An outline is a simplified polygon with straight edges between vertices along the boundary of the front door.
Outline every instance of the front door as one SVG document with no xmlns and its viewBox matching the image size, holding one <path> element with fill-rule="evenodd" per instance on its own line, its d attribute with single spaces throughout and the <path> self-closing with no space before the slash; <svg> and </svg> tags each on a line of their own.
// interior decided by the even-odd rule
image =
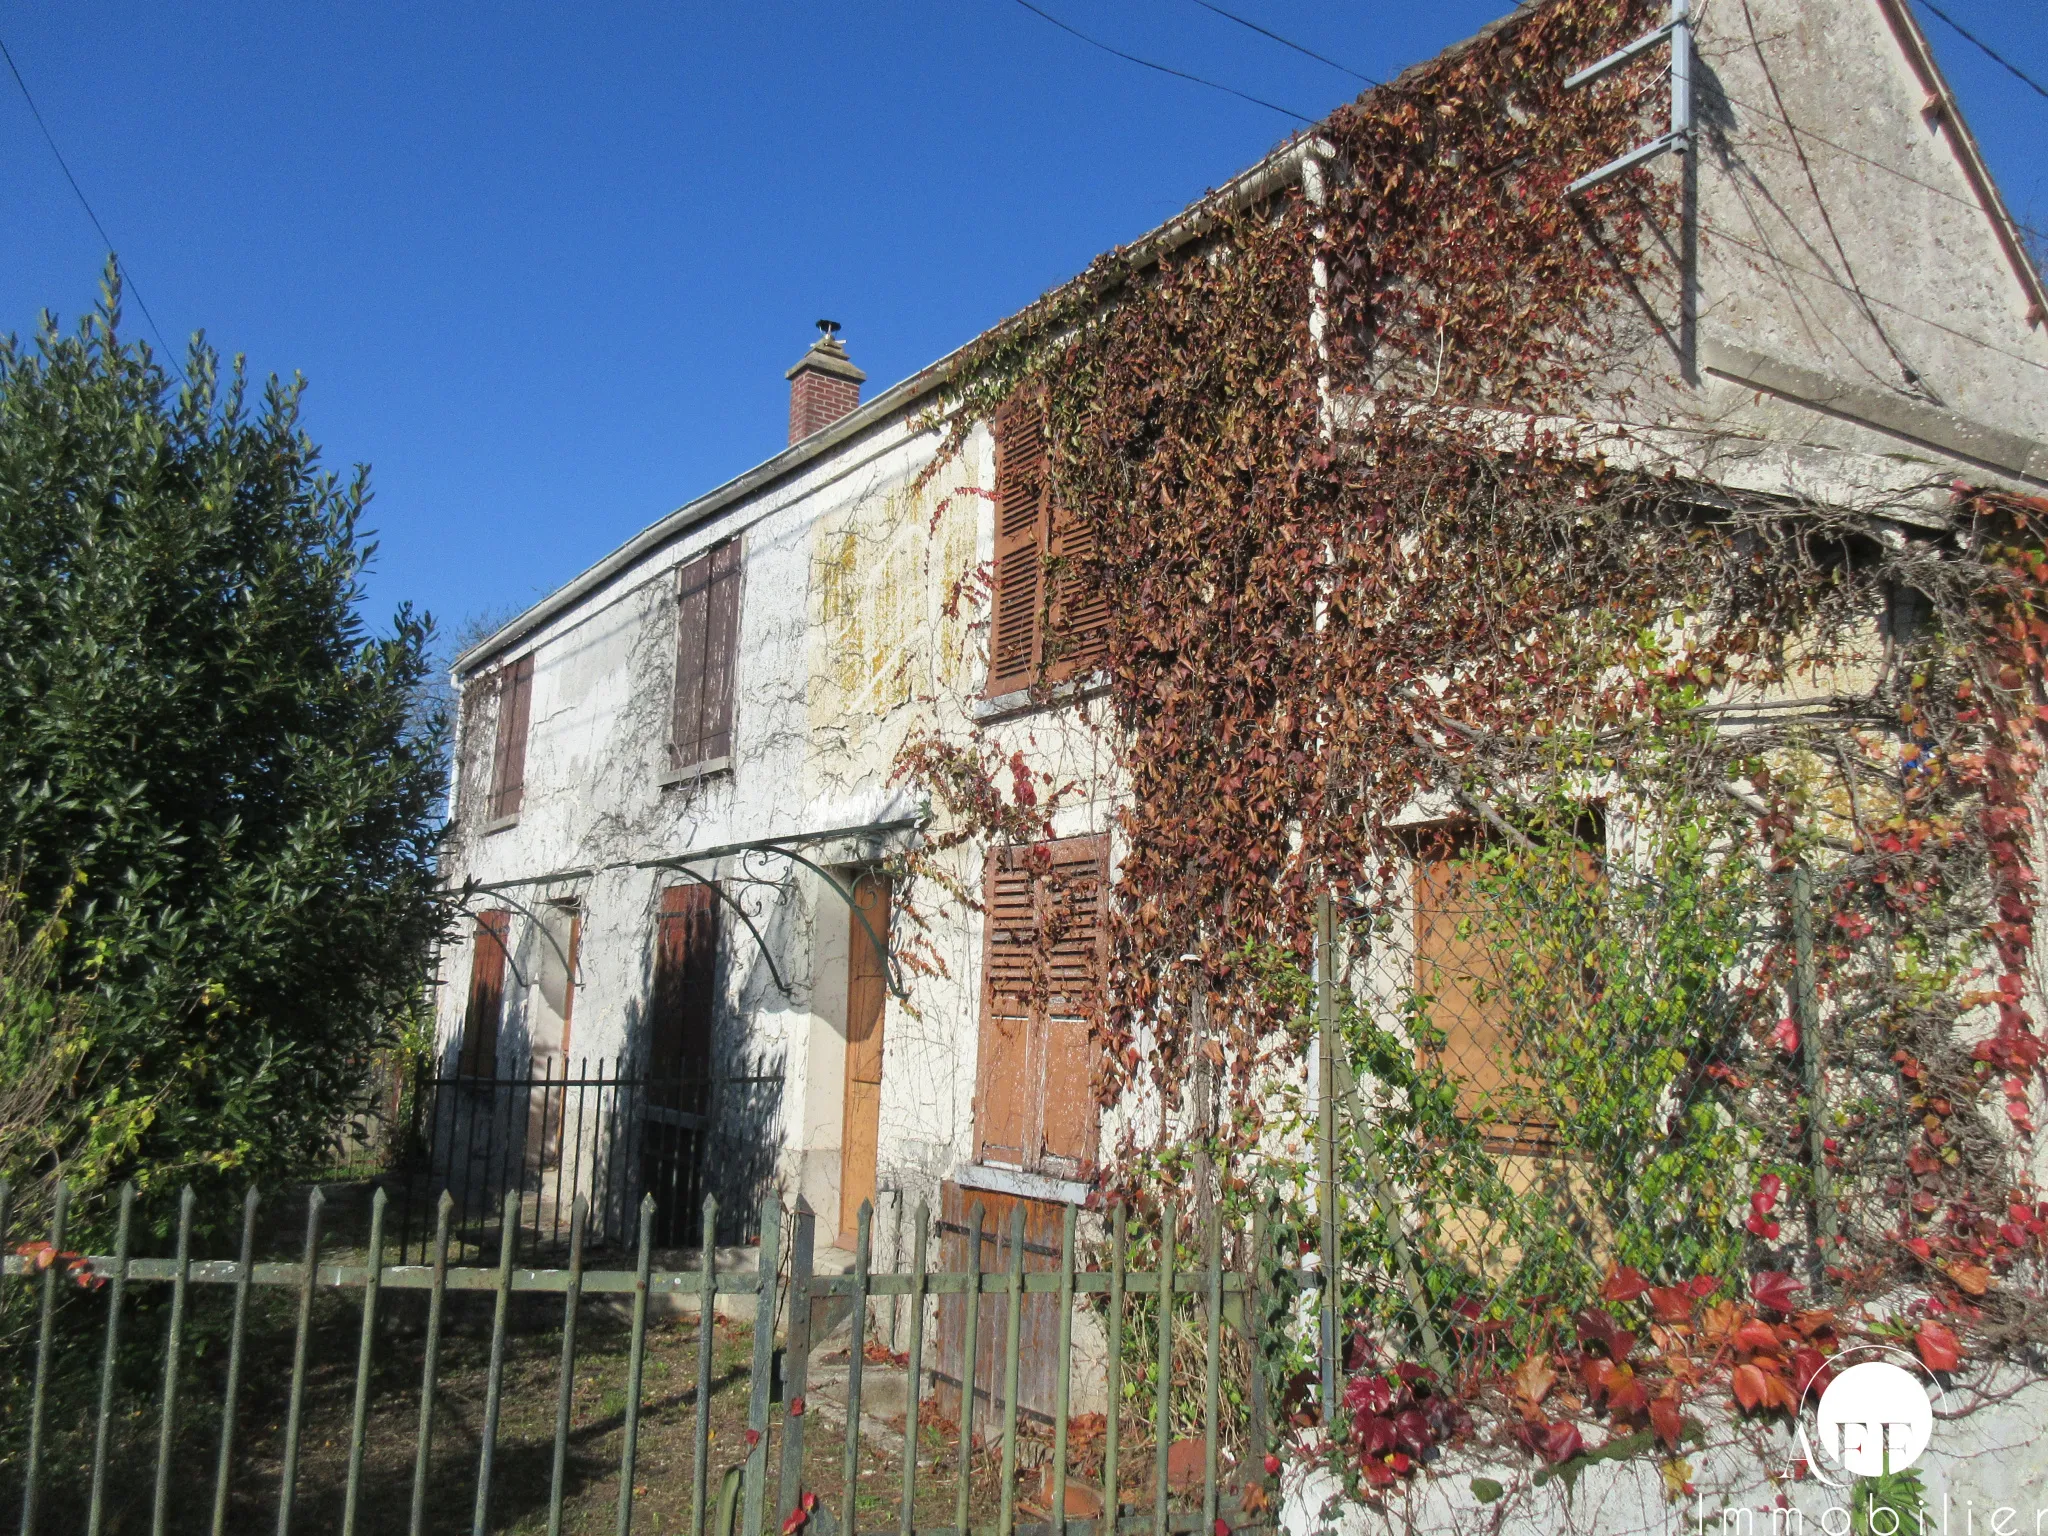
<svg viewBox="0 0 2048 1536">
<path fill-rule="evenodd" d="M 840 1246 L 851 1249 L 856 1238 L 859 1206 L 876 1197 L 878 1145 L 885 1014 L 888 994 L 885 950 L 888 943 L 892 889 L 887 875 L 863 873 L 852 886 L 858 913 L 849 912 L 849 954 L 841 1179 Z"/>
</svg>

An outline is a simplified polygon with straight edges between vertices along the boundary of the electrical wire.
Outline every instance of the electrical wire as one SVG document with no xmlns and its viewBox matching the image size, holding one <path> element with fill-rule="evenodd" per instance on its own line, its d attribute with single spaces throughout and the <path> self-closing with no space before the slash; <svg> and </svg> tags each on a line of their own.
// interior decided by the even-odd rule
<svg viewBox="0 0 2048 1536">
<path fill-rule="evenodd" d="M 1289 117 L 1303 124 L 1312 126 L 1316 120 L 1291 109 L 1238 90 L 1233 87 L 1128 53 L 1079 30 L 1028 0 L 1015 0 L 1026 10 L 1093 47 L 1131 63 L 1224 93 Z"/>
<path fill-rule="evenodd" d="M 1923 7 L 1994 61 L 2043 97 L 2048 99 L 2048 89 L 2001 55 L 1989 45 L 1971 33 L 1929 0 L 1918 0 Z"/>
<path fill-rule="evenodd" d="M 1296 52 L 1348 75 L 1372 88 L 1382 83 L 1263 26 L 1207 0 L 1190 0 L 1193 4 L 1268 38 Z"/>
<path fill-rule="evenodd" d="M 117 272 L 121 274 L 126 291 L 132 294 L 163 351 L 164 358 L 182 382 L 188 382 L 132 275 L 121 264 L 115 244 L 79 184 L 38 107 L 4 39 L 0 39 L 0 57 L 4 59 L 22 95 L 67 181 L 114 261 Z"/>
</svg>

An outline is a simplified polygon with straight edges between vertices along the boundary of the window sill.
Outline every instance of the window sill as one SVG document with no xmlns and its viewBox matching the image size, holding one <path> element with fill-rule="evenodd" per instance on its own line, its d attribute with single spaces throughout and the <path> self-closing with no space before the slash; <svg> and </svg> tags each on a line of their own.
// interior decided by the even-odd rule
<svg viewBox="0 0 2048 1536">
<path fill-rule="evenodd" d="M 1096 671 L 1086 676 L 1056 684 L 1044 691 L 1028 688 L 976 700 L 970 707 L 970 715 L 977 725 L 1074 704 L 1107 691 L 1110 679 L 1107 671 Z"/>
<path fill-rule="evenodd" d="M 702 761 L 686 767 L 669 769 L 660 774 L 657 783 L 663 789 L 699 782 L 704 779 L 732 772 L 732 760 L 730 756 L 723 756 Z"/>
<path fill-rule="evenodd" d="M 520 813 L 514 812 L 486 823 L 483 829 L 483 835 L 488 836 L 517 827 L 521 819 Z"/>
<path fill-rule="evenodd" d="M 1084 1205 L 1092 1192 L 1092 1186 L 1084 1182 L 981 1164 L 970 1164 L 960 1169 L 954 1181 L 958 1186 L 1030 1199 L 1077 1205 Z"/>
</svg>

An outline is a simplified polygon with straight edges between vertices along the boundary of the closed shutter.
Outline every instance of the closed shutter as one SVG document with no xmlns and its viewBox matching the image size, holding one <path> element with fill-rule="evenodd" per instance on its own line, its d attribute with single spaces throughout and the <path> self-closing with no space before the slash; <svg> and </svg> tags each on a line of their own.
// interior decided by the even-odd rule
<svg viewBox="0 0 2048 1536">
<path fill-rule="evenodd" d="M 503 670 L 499 686 L 499 707 L 490 814 L 493 821 L 517 815 L 522 807 L 534 658 L 531 652 Z"/>
<path fill-rule="evenodd" d="M 998 411 L 994 423 L 996 454 L 995 561 L 987 694 L 993 696 L 1028 687 L 1036 678 L 1040 655 L 1040 628 L 1046 532 L 1046 463 L 1042 414 L 1035 400 L 1014 398 Z"/>
<path fill-rule="evenodd" d="M 977 1160 L 1022 1168 L 1027 1160 L 1031 1029 L 1037 928 L 1035 880 L 1022 848 L 1004 848 L 991 851 L 986 878 L 986 929 L 982 1020 L 976 1091 Z"/>
<path fill-rule="evenodd" d="M 1055 682 L 1089 675 L 1106 665 L 1108 651 L 1108 607 L 1093 564 L 1097 543 L 1092 525 L 1064 507 L 1053 507 L 1052 557 L 1054 592 L 1048 619 L 1048 677 Z"/>
<path fill-rule="evenodd" d="M 700 761 L 730 757 L 732 750 L 733 699 L 738 636 L 741 564 L 739 543 L 731 540 L 710 552 L 711 567 L 709 588 L 702 717 L 700 727 Z"/>
<path fill-rule="evenodd" d="M 737 649 L 741 564 L 740 544 L 735 540 L 724 543 L 684 564 L 679 572 L 677 664 L 670 741 L 671 768 L 684 769 L 731 755 L 734 669 Z"/>
<path fill-rule="evenodd" d="M 1078 1175 L 1094 1158 L 1099 1117 L 1094 1088 L 1099 1022 L 1103 1005 L 1106 956 L 1103 908 L 1107 877 L 1107 839 L 1083 838 L 1049 844 L 1053 864 L 1040 886 L 1040 947 L 1045 958 L 1048 986 L 1043 1028 L 1045 1062 L 1037 1166 L 1044 1172 Z"/>
<path fill-rule="evenodd" d="M 994 850 L 989 859 L 982 1030 L 976 1101 L 977 1159 L 1061 1176 L 1081 1176 L 1094 1159 L 1099 1118 L 1093 1088 L 1106 956 L 1102 918 L 1107 879 L 1107 840 L 1093 836 Z"/>
<path fill-rule="evenodd" d="M 1479 856 L 1483 845 L 1469 833 L 1458 847 L 1432 849 L 1418 857 L 1415 867 L 1414 910 L 1417 989 L 1429 998 L 1429 1021 L 1445 1037 L 1438 1060 L 1456 1084 L 1459 1114 L 1478 1124 L 1485 1144 L 1498 1152 L 1535 1152 L 1554 1147 L 1558 1130 L 1547 1114 L 1530 1104 L 1536 1082 L 1516 1037 L 1512 1003 L 1506 992 L 1502 959 L 1495 951 L 1496 904 L 1478 883 L 1484 868 Z M 1582 858 L 1588 880 L 1599 880 L 1598 855 L 1590 846 Z"/>
<path fill-rule="evenodd" d="M 653 983 L 648 1012 L 648 1053 L 649 1099 L 655 1105 L 673 1108 L 696 1105 L 711 1068 L 719 914 L 715 893 L 707 886 L 691 882 L 663 890 L 656 925 Z"/>
<path fill-rule="evenodd" d="M 476 924 L 469 989 L 457 1072 L 464 1076 L 495 1076 L 498 1038 L 503 1009 L 504 979 L 511 912 L 502 909 L 479 914 Z"/>
</svg>

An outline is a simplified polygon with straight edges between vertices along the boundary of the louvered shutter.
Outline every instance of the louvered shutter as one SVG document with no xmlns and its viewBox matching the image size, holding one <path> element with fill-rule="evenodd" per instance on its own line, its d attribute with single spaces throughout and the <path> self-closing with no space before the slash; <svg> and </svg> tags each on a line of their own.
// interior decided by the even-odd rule
<svg viewBox="0 0 2048 1536">
<path fill-rule="evenodd" d="M 1031 1044 L 1037 928 L 1035 880 L 1022 847 L 991 850 L 986 877 L 986 925 L 982 1021 L 976 1092 L 977 1161 L 1020 1167 L 1026 1165 L 1033 1098 Z"/>
<path fill-rule="evenodd" d="M 457 1073 L 466 1076 L 495 1076 L 498 1037 L 503 1008 L 504 979 L 510 911 L 498 910 L 478 914 L 473 946 L 471 974 Z"/>
<path fill-rule="evenodd" d="M 1055 502 L 1051 510 L 1051 552 L 1054 589 L 1046 623 L 1047 639 L 1043 648 L 1048 661 L 1047 674 L 1052 682 L 1084 677 L 1100 669 L 1107 661 L 1108 608 L 1092 563 L 1097 545 L 1092 524 Z"/>
<path fill-rule="evenodd" d="M 699 761 L 731 757 L 734 681 L 737 651 L 741 573 L 741 545 L 734 539 L 709 552 L 710 570 Z"/>
<path fill-rule="evenodd" d="M 993 696 L 1028 687 L 1036 678 L 1039 661 L 1046 532 L 1045 444 L 1041 411 L 1034 399 L 1014 398 L 997 412 L 994 424 L 996 452 L 995 563 L 987 693 Z"/>
<path fill-rule="evenodd" d="M 1044 1062 L 1040 1129 L 1034 1162 L 1041 1172 L 1077 1176 L 1095 1158 L 1098 1117 L 1094 1086 L 1106 958 L 1103 907 L 1107 876 L 1107 839 L 1096 837 L 1063 840 L 1046 845 L 1051 866 L 1039 882 L 1040 948 L 1047 984 L 1042 1027 Z"/>
<path fill-rule="evenodd" d="M 977 1076 L 977 1156 L 984 1161 L 1069 1177 L 1080 1175 L 1094 1159 L 1098 1118 L 1093 1088 L 1105 959 L 1102 912 L 1107 875 L 1107 840 L 1095 837 L 995 849 L 989 858 L 981 1052 Z"/>
<path fill-rule="evenodd" d="M 522 806 L 534 658 L 531 652 L 506 668 L 500 678 L 499 708 L 490 812 L 490 819 L 495 821 L 518 814 Z"/>
</svg>

